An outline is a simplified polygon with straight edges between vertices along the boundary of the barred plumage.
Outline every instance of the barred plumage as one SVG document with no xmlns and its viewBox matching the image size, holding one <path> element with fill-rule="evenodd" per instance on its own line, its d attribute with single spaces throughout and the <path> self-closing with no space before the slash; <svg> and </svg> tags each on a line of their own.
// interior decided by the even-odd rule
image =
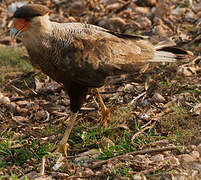
<svg viewBox="0 0 201 180">
<path fill-rule="evenodd" d="M 150 42 L 142 37 L 133 35 L 129 35 L 116 33 L 97 26 L 79 23 L 63 23 L 50 22 L 48 14 L 49 12 L 45 6 L 31 4 L 20 8 L 15 12 L 14 17 L 15 17 L 11 31 L 11 36 L 21 35 L 22 41 L 28 51 L 30 58 L 32 64 L 38 67 L 46 74 L 59 83 L 63 84 L 64 88 L 68 94 L 70 98 L 71 111 L 76 115 L 84 102 L 89 89 L 94 88 L 101 87 L 104 83 L 107 77 L 120 74 L 140 72 L 143 66 L 150 62 L 174 62 L 178 59 L 183 59 L 188 57 L 188 53 L 184 50 L 162 44 L 155 46 Z M 63 138 L 60 143 L 61 146 L 67 142 L 75 117 L 69 121 L 68 127 Z M 103 101 L 101 99 L 104 122 L 107 124 L 111 110 L 109 110 L 103 105 Z M 96 97 L 100 100 L 100 95 Z"/>
</svg>

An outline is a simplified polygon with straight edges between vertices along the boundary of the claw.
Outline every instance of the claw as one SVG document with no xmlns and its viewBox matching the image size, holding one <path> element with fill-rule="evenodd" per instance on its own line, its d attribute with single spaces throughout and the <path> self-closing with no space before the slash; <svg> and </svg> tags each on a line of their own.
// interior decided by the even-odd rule
<svg viewBox="0 0 201 180">
<path fill-rule="evenodd" d="M 113 106 L 109 108 L 106 107 L 104 103 L 102 98 L 97 89 L 94 89 L 95 94 L 98 101 L 100 105 L 102 117 L 102 121 L 104 122 L 104 126 L 107 127 L 108 125 L 108 123 L 111 119 L 111 112 L 112 112 L 116 110 L 117 110 L 118 107 L 117 106 Z"/>
<path fill-rule="evenodd" d="M 104 122 L 104 126 L 107 127 L 108 126 L 108 122 L 111 121 L 111 113 L 119 108 L 117 106 L 113 106 L 109 108 L 105 108 L 104 110 L 101 110 L 103 115 L 102 119 Z"/>
<path fill-rule="evenodd" d="M 54 151 L 57 152 L 64 153 L 64 154 L 67 158 L 68 147 L 69 149 L 69 144 L 67 143 L 65 144 L 59 144 L 57 149 Z"/>
</svg>

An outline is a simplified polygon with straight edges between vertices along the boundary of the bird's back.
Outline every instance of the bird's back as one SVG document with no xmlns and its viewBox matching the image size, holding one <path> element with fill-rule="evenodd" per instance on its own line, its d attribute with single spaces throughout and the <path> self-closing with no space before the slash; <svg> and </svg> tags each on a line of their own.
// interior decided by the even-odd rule
<svg viewBox="0 0 201 180">
<path fill-rule="evenodd" d="M 166 55 L 166 52 L 161 54 L 148 40 L 144 40 L 143 37 L 120 34 L 112 32 L 100 27 L 88 24 L 74 23 L 59 23 L 51 22 L 51 32 L 39 37 L 37 48 L 33 52 L 33 48 L 28 48 L 33 64 L 40 66 L 41 70 L 57 81 L 63 82 L 62 77 L 69 77 L 79 84 L 83 84 L 90 87 L 98 87 L 104 84 L 105 78 L 109 76 L 126 73 L 130 73 L 140 71 L 141 67 L 151 61 L 162 61 L 170 61 L 176 57 L 174 53 L 168 52 Z M 163 57 L 170 56 L 169 59 Z"/>
</svg>

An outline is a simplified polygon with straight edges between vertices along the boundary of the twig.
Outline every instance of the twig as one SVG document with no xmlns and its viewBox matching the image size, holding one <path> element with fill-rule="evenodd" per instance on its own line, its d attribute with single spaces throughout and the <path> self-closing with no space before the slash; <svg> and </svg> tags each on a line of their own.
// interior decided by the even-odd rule
<svg viewBox="0 0 201 180">
<path fill-rule="evenodd" d="M 50 115 L 48 111 L 45 111 L 46 115 L 46 120 L 42 121 L 44 122 L 48 122 L 50 119 Z"/>
<path fill-rule="evenodd" d="M 140 94 L 136 97 L 130 102 L 129 101 L 129 105 L 133 105 L 136 101 L 146 94 L 146 92 L 144 92 Z"/>
<path fill-rule="evenodd" d="M 141 129 L 145 128 L 147 126 L 152 123 L 152 120 L 150 120 L 150 122 L 149 120 L 147 124 L 146 122 L 146 124 L 141 126 Z"/>
<path fill-rule="evenodd" d="M 14 149 L 19 148 L 25 146 L 22 144 L 17 144 L 15 145 L 9 146 L 9 149 Z"/>
<path fill-rule="evenodd" d="M 8 85 L 10 86 L 17 92 L 21 95 L 25 96 L 24 92 L 20 89 L 11 84 Z"/>
<path fill-rule="evenodd" d="M 121 92 L 123 91 L 103 91 L 98 93 L 102 94 L 112 94 Z"/>
<path fill-rule="evenodd" d="M 57 178 L 66 178 L 70 177 L 69 174 L 65 173 L 57 172 L 52 172 L 51 175 L 52 177 Z"/>
<path fill-rule="evenodd" d="M 52 172 L 51 176 L 52 174 L 52 177 L 56 178 L 60 178 L 64 179 L 62 178 L 71 179 L 76 179 L 80 178 L 82 179 L 89 178 L 87 179 L 94 177 L 103 177 L 101 176 L 96 175 L 88 176 L 69 176 L 68 174 L 64 173 L 56 172 Z"/>
<path fill-rule="evenodd" d="M 91 111 L 95 111 L 97 109 L 90 107 L 92 108 L 88 107 L 82 107 L 80 110 L 80 112 L 86 112 Z"/>
<path fill-rule="evenodd" d="M 140 130 L 136 133 L 134 134 L 131 140 L 132 144 L 134 144 L 134 141 L 136 137 L 148 129 L 150 129 L 155 125 L 155 121 L 152 125 L 148 126 L 146 126 L 150 124 L 150 122 L 148 122 L 144 127 L 144 128 Z"/>
<path fill-rule="evenodd" d="M 162 164 L 164 165 L 153 166 L 155 167 L 150 168 L 140 172 L 140 173 L 145 175 L 146 174 L 150 174 L 157 171 L 162 170 L 165 166 L 166 168 L 167 164 Z"/>
<path fill-rule="evenodd" d="M 189 42 L 184 45 L 184 47 L 186 47 L 195 43 L 201 40 L 201 34 L 200 34 L 197 36 Z"/>
<path fill-rule="evenodd" d="M 30 88 L 25 80 L 24 79 L 24 83 L 27 88 L 34 94 L 37 95 L 37 92 Z"/>
<path fill-rule="evenodd" d="M 178 145 L 177 147 L 175 146 L 170 146 L 168 147 L 159 148 L 155 148 L 144 150 L 136 151 L 132 152 L 117 156 L 110 158 L 110 159 L 97 162 L 96 162 L 91 166 L 88 168 L 94 169 L 98 168 L 103 165 L 110 161 L 113 161 L 117 159 L 121 159 L 126 156 L 131 155 L 136 156 L 134 155 L 142 154 L 146 154 L 157 153 L 161 152 L 166 151 L 178 150 Z"/>
<path fill-rule="evenodd" d="M 43 155 L 42 159 L 40 173 L 40 175 L 43 176 L 45 172 L 45 165 L 46 157 L 44 156 Z"/>
<path fill-rule="evenodd" d="M 67 156 L 66 157 L 67 159 L 71 159 L 81 157 L 85 157 L 87 156 L 91 158 L 94 158 L 89 156 L 94 156 L 94 155 L 98 154 L 98 152 L 96 153 L 92 153 L 79 155 Z"/>
</svg>

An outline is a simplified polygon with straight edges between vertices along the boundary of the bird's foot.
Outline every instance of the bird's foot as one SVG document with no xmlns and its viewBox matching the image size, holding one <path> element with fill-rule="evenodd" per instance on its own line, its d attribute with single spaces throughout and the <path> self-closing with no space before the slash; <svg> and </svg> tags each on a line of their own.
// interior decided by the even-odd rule
<svg viewBox="0 0 201 180">
<path fill-rule="evenodd" d="M 52 152 L 48 153 L 48 154 L 43 156 L 42 158 L 42 162 L 41 163 L 39 177 L 44 177 L 45 175 L 45 167 L 50 167 L 55 171 L 56 171 L 61 168 L 61 167 L 67 159 L 62 155 L 63 153 L 66 157 L 67 156 L 67 152 L 69 145 L 70 144 L 59 144 L 57 148 L 57 149 Z"/>
<path fill-rule="evenodd" d="M 102 119 L 103 123 L 104 121 L 104 126 L 107 127 L 108 126 L 108 122 L 111 121 L 111 113 L 119 108 L 117 106 L 113 106 L 109 108 L 108 109 L 105 105 L 103 109 L 101 109 Z"/>
<path fill-rule="evenodd" d="M 59 143 L 57 148 L 47 155 L 43 156 L 42 160 L 41 167 L 40 175 L 43 176 L 45 171 L 45 166 L 47 159 L 51 159 L 48 163 L 48 165 L 50 166 L 50 168 L 53 165 L 52 170 L 56 170 L 55 171 L 59 169 L 63 163 L 64 162 L 62 162 L 64 158 L 62 154 L 65 154 L 63 155 L 67 156 L 67 152 L 69 147 L 69 144 L 67 143 L 71 130 L 73 126 L 73 124 L 76 119 L 78 113 L 75 113 L 71 114 L 71 115 L 67 125 L 66 130 L 62 139 Z M 52 163 L 52 162 L 56 162 L 55 163 L 54 165 Z M 50 163 L 51 165 L 49 165 Z"/>
<path fill-rule="evenodd" d="M 64 157 L 67 157 L 67 153 L 69 146 L 69 144 L 67 143 L 59 143 L 59 144 L 56 150 L 55 149 L 56 154 L 57 152 L 62 153 L 66 156 Z"/>
<path fill-rule="evenodd" d="M 107 106 L 105 105 L 103 100 L 100 94 L 96 88 L 94 88 L 93 91 L 98 102 L 99 107 L 101 112 L 102 118 L 103 123 L 104 121 L 104 126 L 107 127 L 108 125 L 108 123 L 111 119 L 111 112 L 115 111 L 116 109 L 117 111 L 117 106 L 113 106 L 109 108 L 105 107 Z"/>
</svg>

